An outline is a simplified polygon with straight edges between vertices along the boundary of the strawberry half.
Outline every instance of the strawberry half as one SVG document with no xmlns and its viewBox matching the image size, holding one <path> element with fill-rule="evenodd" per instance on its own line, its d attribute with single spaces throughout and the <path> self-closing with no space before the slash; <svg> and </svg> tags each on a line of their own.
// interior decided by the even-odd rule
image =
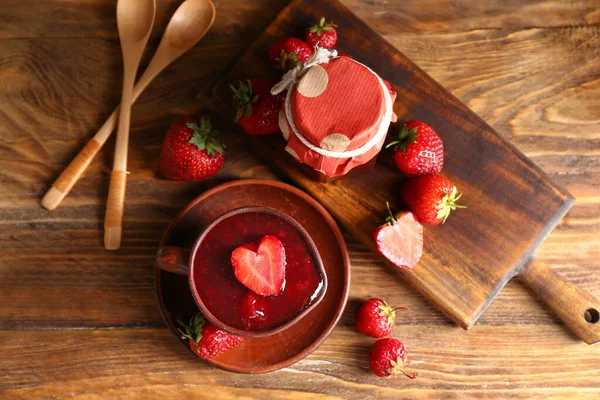
<svg viewBox="0 0 600 400">
<path fill-rule="evenodd" d="M 280 240 L 273 236 L 265 235 L 258 244 L 254 243 L 243 245 L 234 250 L 231 257 L 231 261 L 236 278 L 245 286 L 257 294 L 263 296 L 275 295 L 282 291 L 285 281 L 286 259 L 285 249 Z"/>
<path fill-rule="evenodd" d="M 423 228 L 412 212 L 401 212 L 395 218 L 389 207 L 389 203 L 386 202 L 390 215 L 386 220 L 386 224 L 382 225 L 375 231 L 374 236 L 377 248 L 380 253 L 395 265 L 401 268 L 412 269 L 419 261 L 422 255 L 423 245 Z"/>
</svg>

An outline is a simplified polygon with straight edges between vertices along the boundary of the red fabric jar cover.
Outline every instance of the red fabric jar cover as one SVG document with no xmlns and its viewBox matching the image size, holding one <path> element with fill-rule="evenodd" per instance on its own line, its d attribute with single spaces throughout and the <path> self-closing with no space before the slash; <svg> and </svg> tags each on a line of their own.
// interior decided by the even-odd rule
<svg viewBox="0 0 600 400">
<path fill-rule="evenodd" d="M 330 177 L 344 175 L 353 168 L 366 163 L 378 154 L 383 145 L 390 122 L 395 122 L 397 118 L 392 107 L 396 97 L 396 93 L 391 86 L 367 67 L 348 57 L 344 56 L 330 59 L 328 63 L 317 64 L 309 67 L 289 89 L 283 109 L 280 113 L 280 127 L 288 143 L 286 149 L 293 157 Z"/>
</svg>

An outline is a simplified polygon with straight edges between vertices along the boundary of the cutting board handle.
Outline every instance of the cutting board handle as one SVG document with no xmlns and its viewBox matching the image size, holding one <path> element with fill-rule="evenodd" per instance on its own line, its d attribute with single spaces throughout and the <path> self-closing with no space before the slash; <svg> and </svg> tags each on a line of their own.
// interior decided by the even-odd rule
<svg viewBox="0 0 600 400">
<path fill-rule="evenodd" d="M 592 344 L 600 341 L 600 300 L 586 291 L 578 287 L 552 270 L 542 262 L 533 258 L 525 267 L 520 275 L 525 284 L 531 288 L 557 315 L 573 333 L 588 344 Z"/>
</svg>

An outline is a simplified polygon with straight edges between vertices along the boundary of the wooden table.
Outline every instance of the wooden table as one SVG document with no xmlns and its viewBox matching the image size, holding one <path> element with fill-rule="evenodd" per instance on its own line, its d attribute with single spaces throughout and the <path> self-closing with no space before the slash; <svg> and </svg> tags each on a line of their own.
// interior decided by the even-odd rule
<svg viewBox="0 0 600 400">
<path fill-rule="evenodd" d="M 201 192 L 221 182 L 241 177 L 276 177 L 246 150 L 237 133 L 225 133 L 229 150 L 224 170 L 215 179 L 193 183 L 168 182 L 157 177 L 158 153 L 166 128 L 178 115 L 204 111 L 208 105 L 196 100 L 245 43 L 255 36 L 284 5 L 285 0 L 217 0 L 217 19 L 210 33 L 200 44 L 166 70 L 134 107 L 123 249 L 110 253 L 102 247 L 104 209 L 114 142 L 110 141 L 63 204 L 51 213 L 38 204 L 45 190 L 114 108 L 120 98 L 121 62 L 113 0 L 3 0 L 0 8 L 0 398 L 235 398 L 442 398 L 499 397 L 522 398 L 600 398 L 600 346 L 587 346 L 573 337 L 541 303 L 516 281 L 510 282 L 472 330 L 463 332 L 411 288 L 391 276 L 378 257 L 347 235 L 353 266 L 349 304 L 338 327 L 324 344 L 307 359 L 277 372 L 257 376 L 237 375 L 215 369 L 195 358 L 173 338 L 160 317 L 153 289 L 153 267 L 155 252 L 162 233 L 180 208 Z M 382 1 L 342 0 L 351 9 L 504 135 L 578 199 L 576 205 L 538 251 L 538 257 L 557 271 L 600 296 L 600 4 L 597 0 L 512 2 L 472 0 L 458 2 L 445 0 Z M 419 379 L 379 379 L 368 371 L 368 354 L 373 340 L 357 334 L 352 324 L 361 299 L 381 296 L 393 304 L 411 307 L 401 314 L 393 335 L 404 340 Z M 150 43 L 154 49 L 178 0 L 158 0 L 158 20 Z"/>
</svg>

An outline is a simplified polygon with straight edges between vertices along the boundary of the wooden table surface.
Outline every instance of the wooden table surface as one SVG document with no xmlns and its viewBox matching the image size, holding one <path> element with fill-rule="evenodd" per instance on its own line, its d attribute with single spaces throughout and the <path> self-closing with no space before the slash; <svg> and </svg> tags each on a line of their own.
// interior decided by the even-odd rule
<svg viewBox="0 0 600 400">
<path fill-rule="evenodd" d="M 216 24 L 204 40 L 162 74 L 133 107 L 124 242 L 119 252 L 104 251 L 102 227 L 114 141 L 110 141 L 62 205 L 52 213 L 40 207 L 40 199 L 56 177 L 115 107 L 120 99 L 121 62 L 115 17 L 115 0 L 2 0 L 0 8 L 0 399 L 77 398 L 384 398 L 600 398 L 600 346 L 587 346 L 569 334 L 557 319 L 516 280 L 510 282 L 469 333 L 455 326 L 412 288 L 392 277 L 380 259 L 347 234 L 352 262 L 352 284 L 348 306 L 337 328 L 319 349 L 303 361 L 273 373 L 253 376 L 232 374 L 211 367 L 193 356 L 171 336 L 160 317 L 153 288 L 153 263 L 160 236 L 179 209 L 204 190 L 219 183 L 241 177 L 277 178 L 247 150 L 238 133 L 225 132 L 228 149 L 225 168 L 215 179 L 192 183 L 168 182 L 157 177 L 158 153 L 166 128 L 178 115 L 204 111 L 210 106 L 195 98 L 214 81 L 240 48 L 254 37 L 287 2 L 283 0 L 218 0 Z M 476 112 L 575 196 L 578 202 L 537 252 L 539 259 L 596 295 L 600 295 L 600 16 L 599 0 L 558 1 L 426 0 L 389 1 L 343 0 L 355 13 Z M 360 301 L 374 295 L 411 309 L 400 314 L 393 336 L 403 339 L 419 379 L 378 379 L 368 370 L 368 354 L 373 340 L 357 333 L 352 325 Z M 180 0 L 157 0 L 159 8 L 150 47 L 155 50 L 165 25 Z"/>
</svg>

